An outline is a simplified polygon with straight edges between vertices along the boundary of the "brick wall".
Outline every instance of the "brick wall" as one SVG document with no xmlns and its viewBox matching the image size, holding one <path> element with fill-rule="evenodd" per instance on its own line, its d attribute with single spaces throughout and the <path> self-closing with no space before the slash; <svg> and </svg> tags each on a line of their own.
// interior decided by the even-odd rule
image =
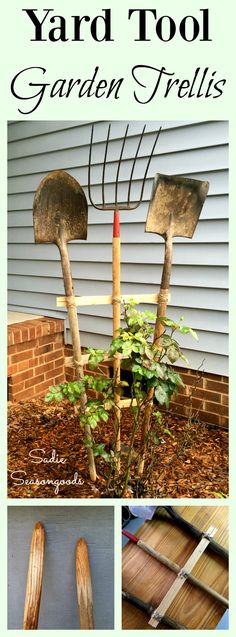
<svg viewBox="0 0 236 637">
<path fill-rule="evenodd" d="M 62 320 L 41 317 L 42 318 L 11 325 L 8 326 L 8 376 L 9 400 L 16 401 L 34 397 L 44 395 L 50 385 L 65 381 L 64 353 L 64 324 Z"/>
<path fill-rule="evenodd" d="M 176 368 L 183 380 L 185 387 L 180 387 L 178 396 L 175 396 L 171 402 L 171 408 L 175 413 L 189 417 L 192 412 L 193 417 L 197 417 L 202 421 L 224 427 L 228 427 L 228 378 L 224 376 L 200 372 L 185 368 Z M 75 373 L 73 367 L 66 367 L 66 381 L 75 380 Z M 65 346 L 65 356 L 72 356 L 72 349 L 70 345 Z M 110 363 L 105 363 L 102 365 L 103 373 L 108 375 Z M 96 372 L 87 371 L 85 367 L 86 373 L 95 374 Z"/>
<path fill-rule="evenodd" d="M 49 385 L 76 379 L 73 367 L 64 366 L 64 357 L 72 356 L 72 347 L 68 345 L 64 347 L 63 340 L 63 321 L 57 319 L 44 318 L 8 326 L 8 354 L 9 400 L 21 400 L 46 394 Z M 171 408 L 177 413 L 188 417 L 192 414 L 203 421 L 224 427 L 228 427 L 228 378 L 220 375 L 206 373 L 202 374 L 193 370 L 181 368 L 176 368 L 182 377 L 186 387 L 180 387 L 179 395 L 174 397 L 171 403 Z M 109 375 L 109 363 L 104 363 L 101 367 L 104 374 Z M 85 369 L 85 373 L 94 374 L 96 373 Z"/>
<path fill-rule="evenodd" d="M 189 417 L 192 410 L 193 416 L 197 416 L 199 420 L 224 427 L 228 427 L 228 394 L 229 388 L 228 377 L 215 374 L 203 373 L 188 369 L 176 368 L 185 383 L 185 387 L 180 387 L 179 391 L 179 395 L 174 397 L 171 406 L 179 413 Z"/>
</svg>

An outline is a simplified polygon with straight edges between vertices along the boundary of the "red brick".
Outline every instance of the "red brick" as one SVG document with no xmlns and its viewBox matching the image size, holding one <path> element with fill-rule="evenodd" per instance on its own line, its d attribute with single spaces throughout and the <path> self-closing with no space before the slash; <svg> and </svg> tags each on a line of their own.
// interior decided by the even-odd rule
<svg viewBox="0 0 236 637">
<path fill-rule="evenodd" d="M 10 383 L 12 386 L 17 384 L 18 383 L 30 378 L 33 376 L 33 369 L 24 371 L 18 373 L 11 377 Z"/>
<path fill-rule="evenodd" d="M 205 412 L 200 410 L 198 414 L 199 419 L 203 421 L 203 422 L 207 422 L 213 424 L 220 425 L 220 421 L 221 417 L 219 414 Z"/>
<path fill-rule="evenodd" d="M 50 385 L 55 384 L 55 381 L 54 383 L 47 381 L 45 381 L 40 383 L 36 385 L 35 386 L 35 394 L 37 395 L 46 393 Z"/>
<path fill-rule="evenodd" d="M 197 375 L 193 375 L 182 373 L 181 374 L 181 371 L 179 372 L 182 379 L 185 384 L 188 385 L 195 387 L 195 386 L 201 388 L 203 387 L 203 379 L 202 377 L 198 378 Z"/>
<path fill-rule="evenodd" d="M 55 379 L 55 384 L 57 384 L 65 382 L 65 376 L 63 372 L 62 374 L 58 375 Z"/>
<path fill-rule="evenodd" d="M 60 367 L 58 366 L 64 367 L 64 356 L 63 356 L 59 358 L 54 361 L 54 364 L 55 368 Z"/>
<path fill-rule="evenodd" d="M 40 355 L 45 353 L 51 351 L 53 347 L 53 344 L 51 343 L 49 344 L 41 345 L 41 346 L 36 348 L 34 351 L 34 355 L 36 356 L 40 356 Z"/>
<path fill-rule="evenodd" d="M 221 416 L 221 420 L 220 424 L 223 426 L 227 427 L 228 428 L 229 423 L 229 419 L 225 416 Z"/>
<path fill-rule="evenodd" d="M 29 365 L 29 368 L 33 367 L 37 367 L 40 363 L 40 359 L 39 357 L 35 357 L 33 358 L 28 361 Z"/>
<path fill-rule="evenodd" d="M 8 376 L 15 375 L 13 374 L 17 373 L 18 369 L 18 365 L 17 364 L 13 364 L 13 365 L 10 366 L 9 364 L 8 369 Z"/>
<path fill-rule="evenodd" d="M 216 404 L 212 402 L 206 402 L 205 405 L 205 411 L 207 411 L 212 414 L 213 413 L 217 413 L 217 414 L 226 416 L 228 415 L 228 411 L 227 407 L 222 405 Z"/>
<path fill-rule="evenodd" d="M 29 329 L 26 327 L 22 327 L 21 330 L 21 338 L 22 342 L 27 341 L 29 341 Z"/>
<path fill-rule="evenodd" d="M 28 342 L 26 341 L 22 343 L 20 343 L 16 346 L 15 347 L 15 352 L 18 353 L 24 351 L 31 350 L 33 349 L 33 345 L 32 341 Z"/>
<path fill-rule="evenodd" d="M 10 356 L 15 353 L 16 353 L 17 349 L 15 345 L 11 346 L 9 346 L 7 352 L 8 350 L 8 356 Z"/>
<path fill-rule="evenodd" d="M 17 364 L 18 368 L 19 373 L 21 371 L 23 371 L 29 369 L 29 366 L 30 360 L 32 361 L 34 359 L 30 359 L 23 361 L 22 361 Z"/>
<path fill-rule="evenodd" d="M 14 343 L 14 339 L 12 331 L 11 333 L 8 333 L 8 347 L 13 345 Z"/>
<path fill-rule="evenodd" d="M 29 326 L 29 340 L 31 341 L 36 340 L 36 330 L 34 326 L 30 327 L 32 326 Z"/>
<path fill-rule="evenodd" d="M 44 335 L 37 339 L 37 344 L 38 346 L 43 345 L 50 343 L 53 343 L 55 337 L 51 335 Z"/>
<path fill-rule="evenodd" d="M 200 398 L 203 400 L 208 400 L 213 402 L 220 403 L 221 401 L 221 394 L 218 392 L 208 391 L 205 389 L 197 389 L 193 390 L 193 396 L 199 398 Z"/>
<path fill-rule="evenodd" d="M 17 401 L 24 400 L 32 398 L 35 394 L 35 389 L 36 388 L 32 387 L 28 389 L 26 389 L 20 392 L 15 395 L 14 396 L 14 400 Z"/>
<path fill-rule="evenodd" d="M 228 395 L 226 395 L 222 394 L 221 398 L 222 400 L 222 404 L 228 406 L 229 404 L 229 402 Z"/>
<path fill-rule="evenodd" d="M 222 380 L 222 376 L 220 375 L 210 373 L 212 374 L 210 374 L 206 373 L 205 375 L 211 380 L 220 381 Z"/>
<path fill-rule="evenodd" d="M 56 351 L 57 352 L 53 351 L 45 354 L 45 362 L 54 361 L 58 360 L 63 354 L 63 349 L 61 348 Z M 63 357 L 63 361 L 64 361 L 64 357 Z"/>
<path fill-rule="evenodd" d="M 26 381 L 25 382 L 25 387 L 26 389 L 33 386 L 38 384 L 44 381 L 45 379 L 44 373 L 33 377 Z"/>
<path fill-rule="evenodd" d="M 205 381 L 205 387 L 210 390 L 215 391 L 226 394 L 228 393 L 228 384 L 226 383 L 221 382 L 217 381 L 214 381 L 210 379 L 206 378 Z"/>
<path fill-rule="evenodd" d="M 54 368 L 50 370 L 45 373 L 45 379 L 50 379 L 55 378 L 55 373 L 57 373 Z"/>
<path fill-rule="evenodd" d="M 13 385 L 11 384 L 9 384 L 9 390 L 13 396 L 24 389 L 25 385 L 24 381 L 18 383 Z"/>
<path fill-rule="evenodd" d="M 27 359 L 32 357 L 33 355 L 33 351 L 31 350 L 25 350 L 27 351 L 20 352 L 13 355 L 12 356 L 12 363 L 15 363 L 20 362 Z"/>
<path fill-rule="evenodd" d="M 55 351 L 61 349 L 63 344 L 63 343 L 62 339 L 61 342 L 54 342 L 53 344 L 53 348 Z"/>
<path fill-rule="evenodd" d="M 53 362 L 48 362 L 41 365 L 36 368 L 35 369 L 35 375 L 38 374 L 44 373 L 53 369 L 54 367 L 54 366 Z"/>
<path fill-rule="evenodd" d="M 176 403 L 175 401 L 171 401 L 171 405 L 170 408 L 173 413 L 176 413 L 182 415 L 187 416 L 189 412 L 189 408 L 183 403 Z M 166 411 L 166 409 L 163 409 L 163 411 Z"/>
<path fill-rule="evenodd" d="M 63 343 L 64 333 L 56 333 L 54 337 L 56 343 L 57 342 Z"/>
<path fill-rule="evenodd" d="M 13 332 L 13 340 L 14 344 L 21 343 L 22 341 L 22 336 L 21 331 L 17 330 L 18 331 Z"/>
</svg>

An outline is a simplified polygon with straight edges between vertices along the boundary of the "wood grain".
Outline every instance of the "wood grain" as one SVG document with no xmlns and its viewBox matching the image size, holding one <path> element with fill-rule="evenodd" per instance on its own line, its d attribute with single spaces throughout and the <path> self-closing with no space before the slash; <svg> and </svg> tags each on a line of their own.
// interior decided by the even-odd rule
<svg viewBox="0 0 236 637">
<path fill-rule="evenodd" d="M 157 607 L 169 589 L 176 577 L 168 568 L 129 542 L 123 549 L 123 589 Z M 168 615 L 189 629 L 214 629 L 225 610 L 223 606 L 199 589 L 186 582 L 168 610 Z M 182 567 L 198 543 L 187 533 L 176 527 L 170 519 L 164 517 L 160 520 L 145 522 L 136 533 L 142 540 L 171 559 Z M 228 507 L 224 506 L 180 506 L 176 507 L 181 515 L 205 532 L 210 524 L 218 528 L 215 539 L 227 549 L 228 543 Z M 220 557 L 207 550 L 193 570 L 194 575 L 226 598 L 228 595 L 228 575 L 226 562 Z M 153 630 L 148 624 L 147 617 L 139 610 L 132 607 L 127 602 L 123 602 L 123 629 Z M 157 629 L 165 629 L 164 625 L 160 624 Z"/>
<path fill-rule="evenodd" d="M 92 586 L 87 542 L 84 538 L 80 538 L 77 543 L 76 550 L 76 576 L 77 594 L 80 618 L 80 629 L 94 629 L 93 610 L 93 603 Z"/>
<path fill-rule="evenodd" d="M 40 605 L 42 586 L 43 568 L 44 550 L 45 534 L 43 525 L 39 522 L 37 522 L 34 527 L 30 549 L 30 553 L 26 588 L 25 601 L 23 625 L 23 630 L 37 629 Z"/>
<path fill-rule="evenodd" d="M 113 286 L 112 290 L 113 308 L 113 338 L 117 338 L 120 325 L 120 304 L 119 300 L 121 291 L 120 290 L 120 236 L 113 236 L 112 251 L 112 276 Z M 114 397 L 115 405 L 116 435 L 116 453 L 119 455 L 121 443 L 121 436 L 120 425 L 121 417 L 119 405 L 120 403 L 120 394 L 116 393 Z M 120 377 L 120 355 L 115 353 L 113 361 L 113 375 L 119 385 Z M 118 455 L 117 466 L 117 471 L 119 474 L 120 468 L 120 459 Z M 119 215 L 118 211 L 114 211 L 114 226 L 115 224 L 115 215 Z"/>
<path fill-rule="evenodd" d="M 113 295 L 96 295 L 94 296 L 76 296 L 72 298 L 77 306 L 106 305 L 111 305 L 113 302 Z M 146 294 L 130 294 L 120 295 L 120 302 L 121 304 L 129 302 L 130 297 L 138 303 L 158 303 L 158 293 L 148 293 Z M 68 301 L 68 297 L 63 296 L 59 296 L 56 300 L 57 307 L 67 307 Z"/>
</svg>

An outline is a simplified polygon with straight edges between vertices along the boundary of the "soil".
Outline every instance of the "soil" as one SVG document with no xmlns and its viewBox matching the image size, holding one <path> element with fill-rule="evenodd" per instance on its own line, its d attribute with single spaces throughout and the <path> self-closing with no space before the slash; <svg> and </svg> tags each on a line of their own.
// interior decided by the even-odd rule
<svg viewBox="0 0 236 637">
<path fill-rule="evenodd" d="M 90 480 L 87 465 L 87 455 L 83 443 L 84 434 L 79 425 L 77 417 L 71 404 L 46 404 L 43 399 L 34 399 L 26 402 L 13 403 L 9 404 L 8 467 L 9 484 L 8 495 L 12 498 L 84 498 L 117 497 L 117 491 L 111 489 L 107 494 L 106 485 L 110 465 L 102 457 L 96 458 L 96 462 L 98 478 L 96 484 Z M 184 417 L 164 414 L 161 428 L 158 432 L 158 443 L 149 448 L 146 463 L 146 470 L 141 480 L 138 476 L 134 453 L 128 490 L 125 497 L 174 498 L 221 498 L 227 495 L 228 484 L 227 480 L 228 454 L 227 431 L 207 426 L 199 421 L 189 424 Z M 105 442 L 106 450 L 110 452 L 114 431 L 112 415 L 108 422 L 97 427 L 94 433 L 96 442 Z M 128 448 L 132 422 L 130 410 L 122 410 L 123 467 Z M 136 450 L 139 445 L 139 436 L 136 437 Z"/>
</svg>

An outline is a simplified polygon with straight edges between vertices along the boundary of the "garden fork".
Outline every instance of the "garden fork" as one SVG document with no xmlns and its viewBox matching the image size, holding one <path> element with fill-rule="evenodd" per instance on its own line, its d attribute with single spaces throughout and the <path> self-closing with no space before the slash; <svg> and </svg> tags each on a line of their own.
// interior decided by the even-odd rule
<svg viewBox="0 0 236 637">
<path fill-rule="evenodd" d="M 131 169 L 128 185 L 127 201 L 123 203 L 118 202 L 118 193 L 120 169 L 129 128 L 129 122 L 126 127 L 125 134 L 122 142 L 115 182 L 115 190 L 114 203 L 111 204 L 105 203 L 105 177 L 107 162 L 107 158 L 110 136 L 111 124 L 109 124 L 104 156 L 102 176 L 102 204 L 94 203 L 91 190 L 91 177 L 92 153 L 94 130 L 94 126 L 92 126 L 91 135 L 89 157 L 88 184 L 88 191 L 90 202 L 97 210 L 109 211 L 113 211 L 113 231 L 112 254 L 112 279 L 113 283 L 112 294 L 113 316 L 113 338 L 116 337 L 120 328 L 120 305 L 121 301 L 120 278 L 120 221 L 119 210 L 135 210 L 141 203 L 148 171 L 160 133 L 161 127 L 158 130 L 149 156 L 147 162 L 145 172 L 143 177 L 139 199 L 135 202 L 131 202 L 131 191 L 134 172 L 135 167 L 146 128 L 145 124 L 140 136 Z M 117 455 L 117 473 L 120 469 L 120 396 L 118 392 L 115 397 L 116 438 L 115 450 Z M 113 375 L 118 385 L 120 380 L 120 355 L 116 354 L 113 361 Z"/>
</svg>

